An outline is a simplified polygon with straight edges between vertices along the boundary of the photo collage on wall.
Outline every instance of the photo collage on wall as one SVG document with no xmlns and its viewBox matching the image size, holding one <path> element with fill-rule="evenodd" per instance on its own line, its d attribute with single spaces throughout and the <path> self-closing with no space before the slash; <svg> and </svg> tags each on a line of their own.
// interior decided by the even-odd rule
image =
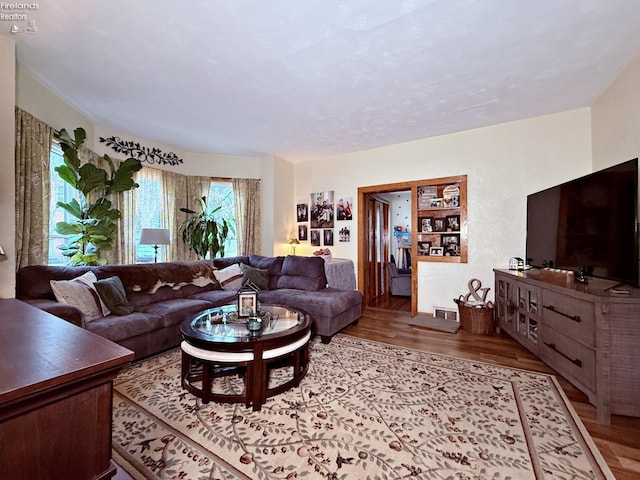
<svg viewBox="0 0 640 480">
<path fill-rule="evenodd" d="M 351 197 L 341 197 L 335 203 L 334 190 L 310 193 L 310 204 L 304 203 L 297 204 L 298 241 L 310 241 L 311 246 L 333 246 L 335 241 L 342 242 L 350 242 L 350 235 L 351 225 L 344 222 L 353 220 L 352 208 L 353 204 Z M 337 229 L 337 238 L 334 234 Z"/>
</svg>

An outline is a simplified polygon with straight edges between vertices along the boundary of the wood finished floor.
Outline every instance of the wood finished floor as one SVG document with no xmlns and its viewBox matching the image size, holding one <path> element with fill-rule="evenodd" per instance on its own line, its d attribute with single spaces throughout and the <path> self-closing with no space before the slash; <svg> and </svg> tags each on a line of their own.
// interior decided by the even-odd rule
<svg viewBox="0 0 640 480">
<path fill-rule="evenodd" d="M 408 325 L 411 318 L 409 313 L 373 308 L 367 308 L 356 326 L 347 327 L 342 333 L 370 340 L 402 346 L 409 348 L 512 367 L 547 373 L 555 374 L 554 371 L 504 333 L 488 336 L 470 334 L 460 329 L 455 335 Z M 595 407 L 588 403 L 586 396 L 561 377 L 556 374 L 566 394 L 600 451 L 603 457 L 618 480 L 640 480 L 640 418 L 613 416 L 611 425 L 601 425 L 595 421 Z"/>
</svg>

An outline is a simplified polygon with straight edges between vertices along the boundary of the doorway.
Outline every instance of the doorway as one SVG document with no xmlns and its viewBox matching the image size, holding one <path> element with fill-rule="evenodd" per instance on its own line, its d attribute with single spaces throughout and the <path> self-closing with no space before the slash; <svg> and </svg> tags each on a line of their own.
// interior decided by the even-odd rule
<svg viewBox="0 0 640 480">
<path fill-rule="evenodd" d="M 399 251 L 396 244 L 397 238 L 393 234 L 394 227 L 398 224 L 411 228 L 411 182 L 390 184 L 358 188 L 358 230 L 359 234 L 358 257 L 358 278 L 359 288 L 363 294 L 365 305 L 370 308 L 378 308 L 399 311 L 404 311 L 414 316 L 417 312 L 417 301 L 415 293 L 415 267 L 411 259 L 410 250 L 405 248 L 404 253 Z M 393 257 L 396 264 L 404 267 L 411 272 L 411 296 L 391 295 L 389 285 L 389 275 L 386 264 Z M 401 220 L 394 218 L 390 199 L 401 192 L 406 199 L 406 213 Z"/>
</svg>

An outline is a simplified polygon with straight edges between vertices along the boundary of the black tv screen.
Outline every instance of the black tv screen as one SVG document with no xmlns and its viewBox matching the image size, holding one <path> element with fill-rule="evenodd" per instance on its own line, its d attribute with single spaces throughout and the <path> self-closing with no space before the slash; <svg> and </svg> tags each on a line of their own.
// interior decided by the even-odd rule
<svg viewBox="0 0 640 480">
<path fill-rule="evenodd" d="M 638 159 L 634 159 L 527 196 L 527 224 L 526 255 L 529 265 L 540 268 L 551 267 L 575 271 L 583 269 L 587 275 L 615 280 L 623 284 L 638 286 L 638 245 L 637 222 L 638 186 Z"/>
</svg>

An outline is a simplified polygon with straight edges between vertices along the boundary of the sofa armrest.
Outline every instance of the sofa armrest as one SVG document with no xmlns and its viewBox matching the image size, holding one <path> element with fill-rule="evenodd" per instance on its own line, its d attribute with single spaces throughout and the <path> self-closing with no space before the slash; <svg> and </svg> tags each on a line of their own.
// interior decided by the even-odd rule
<svg viewBox="0 0 640 480">
<path fill-rule="evenodd" d="M 84 316 L 78 308 L 74 306 L 61 303 L 53 300 L 45 299 L 20 299 L 24 302 L 32 305 L 82 328 L 86 327 Z"/>
</svg>

